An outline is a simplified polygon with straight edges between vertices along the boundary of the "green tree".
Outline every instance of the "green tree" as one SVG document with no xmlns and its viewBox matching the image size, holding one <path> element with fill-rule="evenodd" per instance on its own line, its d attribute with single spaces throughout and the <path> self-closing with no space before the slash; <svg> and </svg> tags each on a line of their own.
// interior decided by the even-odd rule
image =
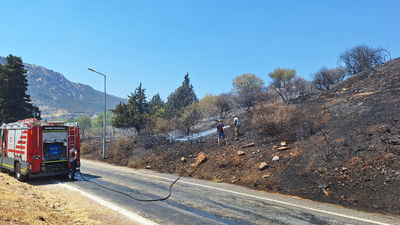
<svg viewBox="0 0 400 225">
<path fill-rule="evenodd" d="M 84 139 L 84 134 L 87 129 L 91 127 L 91 122 L 92 124 L 91 118 L 87 115 L 83 117 L 77 119 L 76 122 L 78 123 L 80 130 L 82 132 L 82 136 Z"/>
<path fill-rule="evenodd" d="M 229 110 L 230 110 L 235 107 L 234 98 L 233 94 L 232 93 L 226 94 L 227 93 L 223 93 L 219 95 L 207 94 L 201 99 L 198 105 L 200 112 L 204 115 L 212 120 L 218 121 L 216 120 L 220 119 L 223 119 L 228 114 Z"/>
<path fill-rule="evenodd" d="M 252 91 L 257 91 L 261 90 L 264 85 L 264 82 L 262 78 L 261 77 L 257 77 L 256 75 L 251 73 L 247 73 L 247 74 L 240 75 L 235 78 L 232 80 L 233 90 L 234 92 L 239 93 L 249 90 Z"/>
<path fill-rule="evenodd" d="M 166 105 L 167 109 L 168 116 L 171 118 L 171 117 L 178 116 L 179 117 L 181 115 L 182 111 L 185 107 L 190 105 L 195 102 L 198 102 L 198 99 L 194 91 L 193 85 L 190 82 L 189 74 L 187 73 L 185 76 L 181 86 L 168 96 Z"/>
<path fill-rule="evenodd" d="M 249 73 L 241 75 L 240 75 L 233 79 L 232 81 L 233 89 L 232 87 L 233 92 L 237 93 L 239 98 L 239 101 L 241 105 L 248 108 L 254 105 L 255 104 L 256 96 L 259 92 L 260 93 L 264 85 L 264 82 L 262 78 L 258 77 L 255 74 Z"/>
<path fill-rule="evenodd" d="M 214 120 L 218 120 L 218 115 L 219 117 L 218 110 L 218 109 L 214 103 L 215 103 L 217 96 L 210 93 L 207 93 L 199 102 L 199 109 L 206 117 L 211 119 Z"/>
<path fill-rule="evenodd" d="M 31 102 L 30 96 L 26 93 L 28 85 L 28 81 L 26 77 L 26 71 L 21 58 L 14 56 L 10 54 L 6 59 L 6 63 L 3 65 L 0 64 L 0 122 L 6 122 L 4 123 L 14 122 L 18 120 L 35 117 L 40 120 L 41 118 L 41 113 L 38 107 L 34 106 Z"/>
<path fill-rule="evenodd" d="M 201 117 L 201 114 L 198 101 L 194 103 L 185 107 L 182 112 L 181 117 L 177 118 L 175 118 L 171 121 L 174 121 L 176 130 L 180 131 L 181 132 L 186 135 L 188 135 L 193 132 L 192 127 L 199 121 Z"/>
<path fill-rule="evenodd" d="M 142 88 L 142 84 L 140 83 L 139 87 L 135 89 L 135 93 L 131 93 L 127 104 L 123 103 L 118 104 L 114 110 L 110 110 L 115 114 L 115 118 L 112 120 L 111 125 L 118 128 L 123 127 L 134 127 L 138 132 L 144 127 L 148 120 L 149 116 L 149 105 L 146 99 L 145 93 L 145 89 Z"/>
<path fill-rule="evenodd" d="M 128 111 L 128 107 L 129 108 L 127 104 L 121 102 L 117 105 L 116 105 L 115 109 L 111 110 L 116 116 L 114 118 L 111 123 L 112 126 L 117 127 L 133 127 L 129 125 L 130 121 L 129 115 L 130 117 L 130 112 Z"/>
<path fill-rule="evenodd" d="M 165 103 L 161 98 L 159 94 L 160 93 L 156 93 L 152 98 L 149 103 L 149 112 L 152 117 L 164 117 L 165 115 Z"/>
<path fill-rule="evenodd" d="M 283 101 L 288 102 L 293 96 L 293 92 L 292 81 L 296 76 L 296 70 L 294 69 L 278 68 L 274 70 L 274 72 L 269 73 L 269 75 L 272 79 L 273 80 L 271 86 L 275 91 L 279 94 Z"/>
<path fill-rule="evenodd" d="M 103 127 L 104 119 L 103 114 L 104 116 L 104 112 L 101 112 L 97 117 L 92 123 L 93 127 L 101 128 Z M 111 112 L 110 111 L 106 112 L 106 126 L 110 126 L 111 124 L 111 122 L 115 115 Z"/>
</svg>

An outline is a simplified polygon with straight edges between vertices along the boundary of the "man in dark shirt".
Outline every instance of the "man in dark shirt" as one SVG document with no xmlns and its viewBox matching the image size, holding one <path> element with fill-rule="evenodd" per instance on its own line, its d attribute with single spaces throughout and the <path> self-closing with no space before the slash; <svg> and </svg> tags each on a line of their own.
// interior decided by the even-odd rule
<svg viewBox="0 0 400 225">
<path fill-rule="evenodd" d="M 78 158 L 78 154 L 76 148 L 75 150 L 75 145 L 71 145 L 71 149 L 69 151 L 69 162 L 71 166 L 71 174 L 70 181 L 76 181 L 75 176 L 76 171 L 78 163 L 77 164 Z"/>
<path fill-rule="evenodd" d="M 218 144 L 220 147 L 220 139 L 221 137 L 225 139 L 226 145 L 228 145 L 228 142 L 226 137 L 225 134 L 224 124 L 223 124 L 221 119 L 219 119 L 219 123 L 217 124 L 217 128 L 216 133 L 218 136 Z"/>
</svg>

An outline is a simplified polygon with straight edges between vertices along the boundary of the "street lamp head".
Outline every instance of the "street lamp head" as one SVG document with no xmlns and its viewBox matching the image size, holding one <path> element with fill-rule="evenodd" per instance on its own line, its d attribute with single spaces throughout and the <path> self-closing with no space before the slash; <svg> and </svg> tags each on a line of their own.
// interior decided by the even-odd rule
<svg viewBox="0 0 400 225">
<path fill-rule="evenodd" d="M 106 75 L 92 69 L 93 68 L 88 67 L 87 69 L 93 72 L 101 75 L 105 77 L 106 77 Z"/>
</svg>

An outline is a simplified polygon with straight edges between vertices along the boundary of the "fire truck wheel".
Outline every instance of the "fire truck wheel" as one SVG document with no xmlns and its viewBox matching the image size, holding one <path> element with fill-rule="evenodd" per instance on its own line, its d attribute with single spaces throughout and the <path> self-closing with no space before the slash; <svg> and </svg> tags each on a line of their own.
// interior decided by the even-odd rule
<svg viewBox="0 0 400 225">
<path fill-rule="evenodd" d="M 22 175 L 21 172 L 21 164 L 18 162 L 17 161 L 15 168 L 15 172 L 17 180 L 23 182 L 27 180 L 29 175 Z"/>
</svg>

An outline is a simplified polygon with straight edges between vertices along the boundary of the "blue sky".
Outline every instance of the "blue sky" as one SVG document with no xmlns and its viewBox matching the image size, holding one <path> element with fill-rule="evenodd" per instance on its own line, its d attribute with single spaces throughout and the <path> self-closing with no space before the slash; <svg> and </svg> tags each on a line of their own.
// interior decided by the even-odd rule
<svg viewBox="0 0 400 225">
<path fill-rule="evenodd" d="M 88 67 L 107 75 L 107 93 L 120 97 L 127 97 L 141 82 L 149 101 L 156 92 L 166 101 L 169 94 L 181 85 L 187 71 L 199 99 L 209 92 L 216 95 L 231 91 L 233 78 L 246 73 L 253 73 L 263 79 L 267 85 L 271 82 L 268 74 L 278 67 L 296 69 L 298 76 L 310 80 L 310 74 L 314 73 L 323 66 L 330 68 L 336 67 L 339 54 L 347 49 L 360 44 L 365 44 L 372 47 L 383 47 L 390 51 L 392 59 L 400 56 L 400 13 L 400 0 L 352 0 L 318 1 L 220 0 L 129 0 L 107 1 L 103 0 L 67 1 L 56 0 L 24 1 L 2 0 L 0 4 L 0 56 L 15 55 L 21 57 L 24 62 L 41 66 L 63 74 L 70 81 L 91 85 L 95 90 L 103 91 L 103 77 L 88 70 Z"/>
</svg>

